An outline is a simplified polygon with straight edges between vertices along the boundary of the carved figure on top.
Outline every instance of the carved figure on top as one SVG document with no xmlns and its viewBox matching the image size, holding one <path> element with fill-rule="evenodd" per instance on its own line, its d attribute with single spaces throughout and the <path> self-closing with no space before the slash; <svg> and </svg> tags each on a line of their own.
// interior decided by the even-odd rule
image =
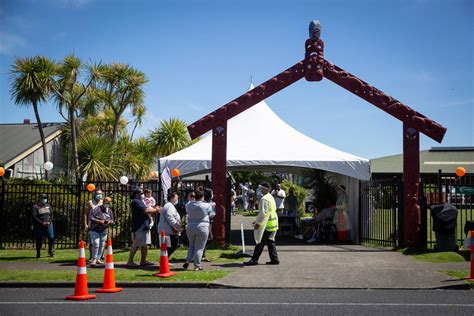
<svg viewBox="0 0 474 316">
<path fill-rule="evenodd" d="M 321 25 L 319 21 L 320 20 L 314 20 L 310 22 L 309 27 L 309 38 L 316 41 L 320 38 L 321 30 Z"/>
</svg>

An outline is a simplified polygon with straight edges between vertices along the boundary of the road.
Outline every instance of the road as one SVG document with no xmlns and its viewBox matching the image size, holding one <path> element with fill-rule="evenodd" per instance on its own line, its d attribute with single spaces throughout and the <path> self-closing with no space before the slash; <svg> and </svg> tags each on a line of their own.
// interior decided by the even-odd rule
<svg viewBox="0 0 474 316">
<path fill-rule="evenodd" d="M 73 289 L 67 288 L 0 288 L 0 315 L 83 315 L 149 315 L 158 313 L 162 315 L 311 315 L 319 314 L 398 315 L 404 314 L 429 315 L 474 315 L 474 292 L 470 290 L 391 290 L 285 289 L 219 289 L 153 288 L 128 288 L 117 294 L 99 294 L 95 300 L 77 302 L 64 300 L 64 296 L 72 294 Z"/>
</svg>

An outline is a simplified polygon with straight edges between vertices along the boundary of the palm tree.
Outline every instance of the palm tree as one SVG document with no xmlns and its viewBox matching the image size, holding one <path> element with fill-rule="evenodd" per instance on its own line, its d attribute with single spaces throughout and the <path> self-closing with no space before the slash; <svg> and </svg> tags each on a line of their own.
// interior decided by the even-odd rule
<svg viewBox="0 0 474 316">
<path fill-rule="evenodd" d="M 194 143 L 190 138 L 187 131 L 187 124 L 182 120 L 176 118 L 172 118 L 167 121 L 165 120 L 161 121 L 161 125 L 150 133 L 150 139 L 153 143 L 159 156 L 167 156 L 173 153 L 189 146 Z"/>
<path fill-rule="evenodd" d="M 61 114 L 69 124 L 69 128 L 71 135 L 71 143 L 73 159 L 73 166 L 75 173 L 77 179 L 80 175 L 79 168 L 79 161 L 77 147 L 77 136 L 78 130 L 77 117 L 81 110 L 81 105 L 86 102 L 84 99 L 88 99 L 86 92 L 90 91 L 91 85 L 96 81 L 102 70 L 102 66 L 100 64 L 85 66 L 81 63 L 81 60 L 73 55 L 65 56 L 63 61 L 57 66 L 57 73 L 58 77 L 54 91 L 60 114 Z M 83 69 L 86 69 L 89 73 L 86 83 L 78 82 L 83 75 Z M 64 107 L 68 110 L 67 118 L 63 116 L 62 111 Z"/>
<path fill-rule="evenodd" d="M 110 138 L 100 137 L 93 133 L 82 135 L 78 144 L 78 152 L 80 164 L 79 167 L 82 175 L 87 174 L 87 179 L 92 181 L 109 180 L 116 180 L 120 170 L 113 158 L 114 148 L 114 144 Z"/>
<path fill-rule="evenodd" d="M 143 119 L 147 111 L 147 108 L 143 105 L 139 105 L 132 110 L 132 114 L 135 118 L 134 122 L 135 121 L 133 129 L 130 137 L 130 141 L 134 140 L 133 139 L 133 136 L 135 131 L 138 126 L 142 126 L 143 122 Z"/>
<path fill-rule="evenodd" d="M 27 105 L 31 104 L 33 107 L 42 144 L 43 158 L 45 162 L 49 160 L 48 156 L 43 128 L 38 109 L 40 102 L 44 102 L 49 98 L 53 85 L 53 77 L 55 69 L 55 64 L 47 58 L 42 56 L 19 58 L 15 59 L 10 71 L 11 81 L 11 90 L 12 98 L 17 105 Z M 48 179 L 48 172 L 45 170 L 45 178 Z"/>
<path fill-rule="evenodd" d="M 99 85 L 101 89 L 101 94 L 104 104 L 104 106 L 112 110 L 114 114 L 114 126 L 112 134 L 112 139 L 115 144 L 118 137 L 119 126 L 120 120 L 124 112 L 128 108 L 132 108 L 132 113 L 136 112 L 138 107 L 143 107 L 143 101 L 144 93 L 142 87 L 148 81 L 144 73 L 134 68 L 127 64 L 113 63 L 105 67 L 103 72 L 100 77 Z"/>
</svg>

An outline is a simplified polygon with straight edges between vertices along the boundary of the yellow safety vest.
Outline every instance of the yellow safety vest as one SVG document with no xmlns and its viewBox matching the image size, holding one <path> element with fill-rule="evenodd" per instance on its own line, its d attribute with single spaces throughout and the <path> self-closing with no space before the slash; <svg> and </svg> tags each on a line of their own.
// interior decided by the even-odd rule
<svg viewBox="0 0 474 316">
<path fill-rule="evenodd" d="M 277 231 L 278 229 L 278 217 L 276 211 L 276 204 L 274 199 L 272 195 L 268 193 L 261 198 L 267 201 L 269 205 L 269 217 L 266 225 L 265 230 L 270 232 Z"/>
</svg>

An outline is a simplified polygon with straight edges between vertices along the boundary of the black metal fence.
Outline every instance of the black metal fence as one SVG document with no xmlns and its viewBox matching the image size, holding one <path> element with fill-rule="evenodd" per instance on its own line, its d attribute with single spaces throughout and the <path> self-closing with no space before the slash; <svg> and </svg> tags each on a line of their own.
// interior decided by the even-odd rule
<svg viewBox="0 0 474 316">
<path fill-rule="evenodd" d="M 426 225 L 427 238 L 426 240 L 428 248 L 434 248 L 436 243 L 435 234 L 432 230 L 433 224 L 433 220 L 430 213 L 430 206 L 436 204 L 451 203 L 458 211 L 456 233 L 457 244 L 461 246 L 466 236 L 464 234 L 464 226 L 466 222 L 474 220 L 474 195 L 464 194 L 459 192 L 459 188 L 463 186 L 474 186 L 474 175 L 467 175 L 463 177 L 457 177 L 453 174 L 445 174 L 439 173 L 438 175 L 426 176 L 422 178 L 421 185 L 424 193 L 423 197 L 425 201 L 420 204 L 425 211 L 424 222 L 423 224 Z"/>
<path fill-rule="evenodd" d="M 403 205 L 402 196 L 402 187 L 401 182 L 394 178 L 382 179 L 360 182 L 360 193 L 359 224 L 360 230 L 359 234 L 361 243 L 387 247 L 396 247 L 400 244 L 401 230 L 402 212 L 401 210 Z"/>
<path fill-rule="evenodd" d="M 86 233 L 83 220 L 84 208 L 88 200 L 92 199 L 92 193 L 86 190 L 87 184 L 80 181 L 75 184 L 38 184 L 15 179 L 1 182 L 0 201 L 1 209 L 0 240 L 1 248 L 28 248 L 34 246 L 34 241 L 32 227 L 32 217 L 31 210 L 41 193 L 46 193 L 54 213 L 55 244 L 57 248 L 76 248 L 80 239 L 86 239 Z M 128 247 L 131 241 L 130 222 L 131 217 L 130 210 L 130 197 L 133 186 L 137 186 L 150 188 L 158 202 L 158 181 L 152 182 L 137 182 L 124 185 L 117 182 L 104 182 L 94 183 L 95 187 L 101 189 L 105 195 L 113 199 L 112 207 L 115 218 L 115 223 L 109 231 L 109 235 L 113 240 L 116 247 Z M 156 232 L 152 229 L 152 240 L 156 243 L 157 239 Z"/>
</svg>

